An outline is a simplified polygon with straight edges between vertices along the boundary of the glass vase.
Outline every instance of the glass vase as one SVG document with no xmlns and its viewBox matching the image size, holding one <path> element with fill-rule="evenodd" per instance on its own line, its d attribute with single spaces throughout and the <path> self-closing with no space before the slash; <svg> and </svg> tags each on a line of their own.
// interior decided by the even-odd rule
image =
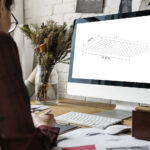
<svg viewBox="0 0 150 150">
<path fill-rule="evenodd" d="M 38 104 L 50 105 L 54 105 L 58 104 L 58 75 L 55 69 L 52 68 L 54 67 L 48 68 L 47 68 L 44 66 L 38 65 L 37 67 L 37 71 L 35 79 L 35 95 L 37 103 Z"/>
</svg>

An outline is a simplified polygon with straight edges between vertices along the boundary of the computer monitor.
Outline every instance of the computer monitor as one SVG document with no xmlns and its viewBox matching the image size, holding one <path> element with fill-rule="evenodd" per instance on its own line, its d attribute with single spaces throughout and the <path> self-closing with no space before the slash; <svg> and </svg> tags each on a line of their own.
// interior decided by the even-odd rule
<svg viewBox="0 0 150 150">
<path fill-rule="evenodd" d="M 150 104 L 150 10 L 146 11 L 141 11 L 121 14 L 117 14 L 76 19 L 74 23 L 74 28 L 72 40 L 71 53 L 71 57 L 67 90 L 68 94 L 82 96 L 107 99 L 128 102 Z"/>
</svg>

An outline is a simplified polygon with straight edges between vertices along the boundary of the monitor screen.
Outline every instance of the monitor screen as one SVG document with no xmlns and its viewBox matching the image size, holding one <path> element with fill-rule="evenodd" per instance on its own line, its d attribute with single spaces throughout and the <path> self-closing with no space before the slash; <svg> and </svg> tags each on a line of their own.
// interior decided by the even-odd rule
<svg viewBox="0 0 150 150">
<path fill-rule="evenodd" d="M 72 44 L 71 60 L 69 76 L 69 82 L 73 82 L 77 83 L 106 85 L 121 86 L 143 88 L 150 88 L 150 70 L 149 66 L 150 62 L 150 11 L 139 11 L 141 12 L 136 12 L 121 14 L 102 16 L 93 17 L 89 18 L 84 18 L 76 19 L 74 25 L 74 30 Z"/>
<path fill-rule="evenodd" d="M 72 39 L 71 56 L 69 74 L 68 82 L 67 91 L 69 95 L 73 95 L 106 99 L 112 100 L 150 104 L 150 70 L 149 66 L 150 62 L 150 10 L 142 11 L 120 14 L 109 15 L 103 16 L 99 16 L 87 18 L 80 18 L 75 20 L 74 25 L 74 30 Z"/>
</svg>

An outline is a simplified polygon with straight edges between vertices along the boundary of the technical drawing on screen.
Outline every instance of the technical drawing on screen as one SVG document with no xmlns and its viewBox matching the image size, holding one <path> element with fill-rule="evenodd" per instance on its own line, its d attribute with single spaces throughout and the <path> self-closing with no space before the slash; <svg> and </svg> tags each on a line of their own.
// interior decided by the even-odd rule
<svg viewBox="0 0 150 150">
<path fill-rule="evenodd" d="M 143 43 L 139 41 L 135 41 L 119 39 L 119 37 L 106 37 L 99 35 L 95 36 L 97 37 L 90 37 L 87 42 L 83 44 L 83 54 L 91 54 L 101 56 L 101 59 L 118 59 L 121 61 L 125 60 L 129 63 L 131 63 L 132 58 L 133 60 L 134 62 L 134 57 L 139 56 L 138 58 L 144 57 L 143 54 L 148 55 L 146 54 L 150 52 L 150 43 Z M 139 61 L 141 60 L 136 60 Z"/>
</svg>

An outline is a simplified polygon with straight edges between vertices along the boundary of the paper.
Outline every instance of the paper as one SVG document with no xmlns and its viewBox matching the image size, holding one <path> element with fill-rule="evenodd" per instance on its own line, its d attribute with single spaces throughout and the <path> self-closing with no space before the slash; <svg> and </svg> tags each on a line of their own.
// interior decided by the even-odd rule
<svg viewBox="0 0 150 150">
<path fill-rule="evenodd" d="M 149 150 L 149 146 L 134 146 L 132 147 L 122 147 L 110 148 L 105 149 L 107 150 Z"/>
<path fill-rule="evenodd" d="M 97 150 L 150 150 L 150 143 L 149 141 L 141 140 L 136 139 L 129 135 L 124 134 L 116 135 L 108 135 L 104 133 L 104 130 L 97 129 L 93 128 L 87 128 L 85 129 L 78 129 L 71 132 L 66 133 L 60 136 L 62 136 L 66 138 L 66 139 L 58 143 L 58 147 L 62 147 L 60 148 L 67 147 L 74 147 L 90 145 L 95 145 L 96 149 Z"/>
<path fill-rule="evenodd" d="M 31 105 L 31 109 L 36 109 L 44 105 Z"/>
<path fill-rule="evenodd" d="M 42 105 L 31 105 L 31 111 L 37 112 L 45 110 L 50 108 L 50 106 Z"/>
</svg>

